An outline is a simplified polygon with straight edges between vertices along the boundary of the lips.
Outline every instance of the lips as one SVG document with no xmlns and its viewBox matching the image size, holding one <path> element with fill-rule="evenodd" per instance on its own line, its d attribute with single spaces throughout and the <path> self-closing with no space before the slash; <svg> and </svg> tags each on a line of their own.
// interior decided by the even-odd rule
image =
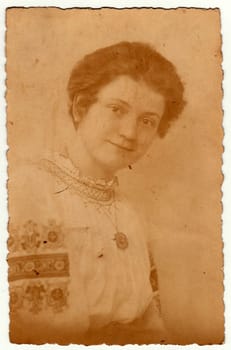
<svg viewBox="0 0 231 350">
<path fill-rule="evenodd" d="M 130 152 L 132 152 L 135 150 L 133 148 L 124 146 L 125 145 L 118 144 L 111 141 L 108 141 L 109 143 L 119 148 L 120 149 Z"/>
</svg>

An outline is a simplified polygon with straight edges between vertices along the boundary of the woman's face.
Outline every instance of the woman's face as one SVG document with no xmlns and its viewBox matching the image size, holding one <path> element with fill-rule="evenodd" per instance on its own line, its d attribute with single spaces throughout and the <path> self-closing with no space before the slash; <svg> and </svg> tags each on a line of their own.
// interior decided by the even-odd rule
<svg viewBox="0 0 231 350">
<path fill-rule="evenodd" d="M 88 154 L 94 161 L 106 170 L 114 172 L 135 162 L 144 155 L 157 134 L 157 129 L 165 107 L 165 101 L 162 95 L 152 90 L 142 81 L 137 82 L 128 76 L 120 76 L 99 90 L 96 103 L 92 104 L 80 121 L 77 131 Z"/>
</svg>

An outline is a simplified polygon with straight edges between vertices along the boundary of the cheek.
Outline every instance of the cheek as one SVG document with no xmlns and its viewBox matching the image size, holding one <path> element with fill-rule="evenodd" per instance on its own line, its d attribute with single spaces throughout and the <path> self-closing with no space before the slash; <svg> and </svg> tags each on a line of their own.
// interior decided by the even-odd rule
<svg viewBox="0 0 231 350">
<path fill-rule="evenodd" d="M 150 147 L 152 143 L 156 133 L 155 132 L 151 132 L 149 133 L 145 133 L 141 134 L 138 138 L 138 149 L 141 151 L 139 152 L 144 152 Z"/>
<path fill-rule="evenodd" d="M 103 109 L 99 107 L 97 109 L 95 108 L 92 114 L 90 114 L 91 123 L 90 128 L 90 132 L 94 133 L 96 138 L 101 138 L 106 136 L 110 134 L 114 131 L 116 130 L 116 125 L 115 121 L 108 112 Z"/>
<path fill-rule="evenodd" d="M 80 131 L 84 137 L 90 139 L 94 140 L 101 135 L 102 131 L 102 130 L 104 127 L 102 122 L 99 116 L 99 112 L 98 112 L 95 107 L 94 109 L 91 109 L 85 117 L 84 115 L 82 122 L 81 122 L 79 127 Z"/>
</svg>

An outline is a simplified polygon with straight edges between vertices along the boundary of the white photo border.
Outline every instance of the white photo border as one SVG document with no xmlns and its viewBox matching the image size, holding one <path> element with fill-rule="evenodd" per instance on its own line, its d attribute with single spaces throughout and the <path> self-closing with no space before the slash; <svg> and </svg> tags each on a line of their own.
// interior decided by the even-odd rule
<svg viewBox="0 0 231 350">
<path fill-rule="evenodd" d="M 6 29 L 5 16 L 7 8 L 18 7 L 54 7 L 66 9 L 71 8 L 93 8 L 97 9 L 102 8 L 161 8 L 166 9 L 182 7 L 189 8 L 219 8 L 221 13 L 222 33 L 222 43 L 223 61 L 222 66 L 224 74 L 223 87 L 224 94 L 223 101 L 224 118 L 223 122 L 224 132 L 224 149 L 222 170 L 224 177 L 224 181 L 222 187 L 223 196 L 222 200 L 223 204 L 223 213 L 222 217 L 223 223 L 224 257 L 225 291 L 224 295 L 225 311 L 225 342 L 221 345 L 207 345 L 203 346 L 203 350 L 212 348 L 215 349 L 231 349 L 231 241 L 231 144 L 231 63 L 231 36 L 230 32 L 231 12 L 231 2 L 227 0 L 180 0 L 114 0 L 55 0 L 2 0 L 0 6 L 0 108 L 1 112 L 0 123 L 0 233 L 0 323 L 0 348 L 6 350 L 17 349 L 30 350 L 37 349 L 37 345 L 17 345 L 9 342 L 8 333 L 9 316 L 8 303 L 7 262 L 6 263 L 7 251 L 6 243 L 7 237 L 7 224 L 8 220 L 7 201 L 7 164 L 6 155 L 8 147 L 7 142 L 6 119 L 6 105 L 5 96 L 6 90 L 5 83 L 6 77 L 5 66 L 6 62 L 5 51 L 5 41 Z M 151 348 L 158 349 L 162 346 L 167 350 L 175 349 L 181 346 L 173 345 L 147 345 Z M 56 344 L 49 345 L 38 345 L 44 350 L 67 348 Z M 67 349 L 79 349 L 85 346 L 69 345 Z M 185 346 L 189 349 L 196 349 L 200 345 L 195 344 Z M 125 348 L 134 348 L 138 346 L 128 346 Z M 105 348 L 108 346 L 104 345 L 99 348 Z M 119 346 L 114 346 L 114 348 L 119 348 Z"/>
</svg>

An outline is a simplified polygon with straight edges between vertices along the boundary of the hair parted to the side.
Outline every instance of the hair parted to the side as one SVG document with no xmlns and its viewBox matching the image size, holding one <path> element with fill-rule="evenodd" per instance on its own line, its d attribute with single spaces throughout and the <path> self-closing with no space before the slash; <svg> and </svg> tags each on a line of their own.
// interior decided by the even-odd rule
<svg viewBox="0 0 231 350">
<path fill-rule="evenodd" d="M 184 88 L 180 78 L 173 64 L 165 58 L 148 44 L 137 42 L 122 42 L 103 48 L 97 50 L 92 53 L 85 56 L 82 60 L 77 63 L 72 72 L 68 84 L 68 92 L 71 105 L 70 111 L 72 114 L 72 105 L 76 97 L 80 97 L 82 106 L 86 111 L 97 99 L 97 94 L 101 88 L 120 75 L 126 75 L 137 81 L 142 80 L 151 88 L 157 92 L 161 93 L 165 98 L 166 104 L 165 111 L 158 128 L 158 133 L 161 138 L 165 135 L 172 121 L 178 118 L 184 107 L 185 103 L 183 97 Z"/>
</svg>

